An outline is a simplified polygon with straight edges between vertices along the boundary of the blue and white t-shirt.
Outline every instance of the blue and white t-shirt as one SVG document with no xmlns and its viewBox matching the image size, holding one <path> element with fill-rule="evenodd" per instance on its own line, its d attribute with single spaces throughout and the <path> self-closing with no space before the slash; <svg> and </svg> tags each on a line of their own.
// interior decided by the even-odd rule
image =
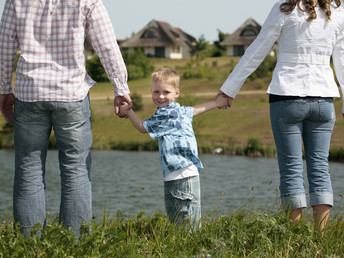
<svg viewBox="0 0 344 258">
<path fill-rule="evenodd" d="M 193 165 L 197 167 L 200 172 L 204 168 L 198 156 L 197 144 L 192 126 L 192 121 L 194 113 L 194 107 L 181 107 L 177 102 L 173 102 L 169 105 L 164 107 L 158 107 L 156 113 L 151 117 L 144 121 L 143 125 L 153 140 L 158 138 L 160 155 L 160 160 L 164 177 L 173 171 Z"/>
</svg>

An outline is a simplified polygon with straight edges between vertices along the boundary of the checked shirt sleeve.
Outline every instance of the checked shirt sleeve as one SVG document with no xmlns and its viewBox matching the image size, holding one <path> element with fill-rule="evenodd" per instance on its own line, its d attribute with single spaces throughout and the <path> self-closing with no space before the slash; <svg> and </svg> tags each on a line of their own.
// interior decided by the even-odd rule
<svg viewBox="0 0 344 258">
<path fill-rule="evenodd" d="M 114 91 L 116 96 L 121 96 L 129 94 L 129 89 L 127 83 L 127 70 L 117 42 L 113 27 L 111 22 L 107 11 L 101 0 L 95 2 L 92 8 L 87 17 L 88 34 L 90 38 L 92 45 L 94 49 L 98 55 L 101 62 L 111 82 L 114 86 Z"/>
<path fill-rule="evenodd" d="M 12 83 L 16 53 L 18 49 L 18 42 L 16 32 L 16 15 L 14 7 L 11 0 L 6 0 L 1 20 L 0 27 L 0 94 L 8 94 L 13 92 Z"/>
</svg>

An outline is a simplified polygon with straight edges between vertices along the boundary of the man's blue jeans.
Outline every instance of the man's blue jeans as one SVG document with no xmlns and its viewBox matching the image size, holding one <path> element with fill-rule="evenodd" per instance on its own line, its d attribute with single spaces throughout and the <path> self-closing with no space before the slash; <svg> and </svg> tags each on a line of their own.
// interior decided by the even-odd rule
<svg viewBox="0 0 344 258">
<path fill-rule="evenodd" d="M 61 223 L 68 228 L 72 228 L 73 233 L 78 237 L 80 226 L 83 222 L 90 223 L 92 215 L 92 201 L 90 171 L 91 163 L 91 148 L 92 144 L 91 115 L 89 96 L 78 102 L 57 102 L 53 101 L 31 102 L 16 101 L 14 115 L 15 173 L 13 197 L 14 220 L 20 224 L 22 233 L 28 232 L 37 222 L 44 226 L 46 218 L 45 197 L 45 168 L 48 143 L 52 128 L 55 134 L 57 147 L 59 151 L 59 159 L 61 183 L 61 199 L 59 219 Z"/>
<path fill-rule="evenodd" d="M 335 111 L 332 99 L 324 98 L 309 98 L 274 102 L 270 104 L 270 113 L 271 123 L 276 145 L 277 151 L 280 174 L 280 192 L 283 208 L 287 210 L 292 209 L 307 207 L 306 197 L 304 185 L 303 170 L 303 164 L 302 141 L 303 141 L 309 187 L 310 206 L 326 204 L 332 206 L 333 204 L 333 196 L 332 187 L 329 170 L 328 158 L 331 136 L 335 121 Z"/>
</svg>

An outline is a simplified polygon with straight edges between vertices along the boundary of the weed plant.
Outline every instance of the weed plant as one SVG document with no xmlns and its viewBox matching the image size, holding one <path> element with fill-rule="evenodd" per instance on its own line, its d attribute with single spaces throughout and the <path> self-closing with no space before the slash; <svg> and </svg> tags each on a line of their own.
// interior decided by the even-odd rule
<svg viewBox="0 0 344 258">
<path fill-rule="evenodd" d="M 342 257 L 344 253 L 344 232 L 343 215 L 333 216 L 322 234 L 313 230 L 312 218 L 308 217 L 293 225 L 281 211 L 254 211 L 243 208 L 230 211 L 228 215 L 216 217 L 204 217 L 200 228 L 195 230 L 187 226 L 177 230 L 168 220 L 165 214 L 157 213 L 148 217 L 142 212 L 135 217 L 124 219 L 120 210 L 113 217 L 109 217 L 104 214 L 102 223 L 92 222 L 92 232 L 87 233 L 88 227 L 86 224 L 81 230 L 82 236 L 77 240 L 70 231 L 58 224 L 57 219 L 51 219 L 40 237 L 36 236 L 26 239 L 19 233 L 9 216 L 2 218 L 0 237 L 0 257 Z M 33 233 L 38 230 L 38 226 Z"/>
</svg>

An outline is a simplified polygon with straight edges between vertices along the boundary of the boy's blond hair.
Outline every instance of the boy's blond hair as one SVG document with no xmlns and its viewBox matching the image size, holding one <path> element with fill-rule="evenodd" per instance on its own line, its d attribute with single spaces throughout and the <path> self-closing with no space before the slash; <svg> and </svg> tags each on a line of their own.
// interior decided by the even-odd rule
<svg viewBox="0 0 344 258">
<path fill-rule="evenodd" d="M 180 79 L 179 74 L 175 71 L 169 68 L 160 68 L 152 74 L 152 81 L 156 82 L 160 82 L 165 83 L 171 85 L 176 89 L 179 89 L 179 85 Z"/>
</svg>

